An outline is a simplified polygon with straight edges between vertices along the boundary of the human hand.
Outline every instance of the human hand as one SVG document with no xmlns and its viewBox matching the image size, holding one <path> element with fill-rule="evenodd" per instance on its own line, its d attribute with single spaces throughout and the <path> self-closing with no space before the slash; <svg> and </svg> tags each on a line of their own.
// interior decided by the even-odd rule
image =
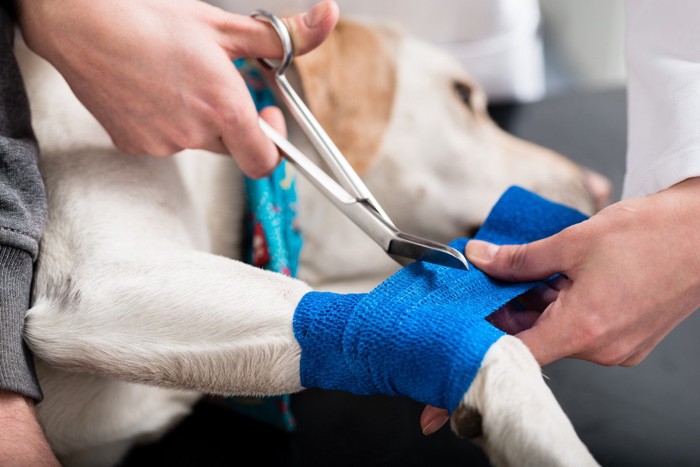
<svg viewBox="0 0 700 467">
<path fill-rule="evenodd" d="M 233 14 L 196 0 L 18 0 L 20 27 L 29 47 L 52 63 L 62 74 L 80 100 L 109 133 L 116 146 L 128 154 L 147 153 L 158 156 L 171 155 L 184 148 L 203 149 L 232 155 L 244 173 L 252 177 L 261 177 L 272 171 L 279 161 L 278 151 L 259 128 L 256 110 L 243 79 L 232 64 L 233 59 L 241 57 L 278 57 L 282 55 L 281 42 L 270 25 L 250 17 Z M 318 46 L 332 30 L 338 18 L 338 9 L 334 0 L 324 0 L 305 13 L 284 20 L 293 38 L 296 54 L 303 54 Z M 260 114 L 278 129 L 284 124 L 279 109 L 270 107 Z"/>
<path fill-rule="evenodd" d="M 34 410 L 33 404 L 20 394 L 0 390 L 0 424 L 3 428 L 0 432 L 0 465 L 15 466 L 29 465 L 47 467 L 60 465 L 50 448 L 37 419 Z"/>
<path fill-rule="evenodd" d="M 527 344 L 540 364 L 545 365 L 564 357 L 578 358 L 609 366 L 615 365 L 632 366 L 641 362 L 671 330 L 700 306 L 700 255 L 697 246 L 700 242 L 698 211 L 700 207 L 700 179 L 689 179 L 657 194 L 623 201 L 609 207 L 587 220 L 546 239 L 526 245 L 497 247 L 481 242 L 470 242 L 465 252 L 475 266 L 492 276 L 503 280 L 518 281 L 539 280 L 560 272 L 567 277 L 553 284 L 555 290 L 535 298 L 539 303 L 530 302 L 531 308 L 541 308 L 542 314 L 535 320 L 525 318 L 520 329 L 509 329 Z"/>
<path fill-rule="evenodd" d="M 603 210 L 589 219 L 548 238 L 527 245 L 499 247 L 478 241 L 469 242 L 465 251 L 468 258 L 474 265 L 493 277 L 510 281 L 542 280 L 560 272 L 565 275 L 521 297 L 519 301 L 525 311 L 515 310 L 511 304 L 499 310 L 488 318 L 495 326 L 522 339 L 542 366 L 564 357 L 583 359 L 604 365 L 632 366 L 641 362 L 670 331 L 700 306 L 700 217 L 700 179 L 689 179 L 654 195 L 622 201 Z M 449 420 L 449 413 L 428 405 L 421 416 L 420 424 L 425 434 L 433 433 Z"/>
</svg>

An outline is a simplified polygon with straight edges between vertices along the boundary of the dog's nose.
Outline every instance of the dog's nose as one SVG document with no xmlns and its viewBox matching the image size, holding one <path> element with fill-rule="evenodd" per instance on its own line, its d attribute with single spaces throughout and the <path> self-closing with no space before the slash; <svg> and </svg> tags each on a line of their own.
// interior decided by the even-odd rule
<svg viewBox="0 0 700 467">
<path fill-rule="evenodd" d="M 584 175 L 584 184 L 591 195 L 594 201 L 595 210 L 598 211 L 609 205 L 612 197 L 612 184 L 608 178 L 598 173 L 591 170 L 585 170 Z"/>
</svg>

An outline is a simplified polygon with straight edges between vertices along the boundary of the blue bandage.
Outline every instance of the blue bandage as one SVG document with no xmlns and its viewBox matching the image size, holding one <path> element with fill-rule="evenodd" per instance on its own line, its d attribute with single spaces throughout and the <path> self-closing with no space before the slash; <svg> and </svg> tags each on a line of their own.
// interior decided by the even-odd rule
<svg viewBox="0 0 700 467">
<path fill-rule="evenodd" d="M 301 348 L 301 382 L 304 387 L 339 390 L 361 395 L 378 394 L 407 396 L 414 400 L 453 411 L 471 384 L 488 349 L 503 333 L 484 319 L 494 311 L 542 282 L 507 283 L 491 279 L 472 266 L 469 272 L 422 262 L 415 262 L 397 272 L 368 294 L 342 294 L 311 292 L 304 296 L 297 307 L 294 318 L 294 332 Z M 587 216 L 568 207 L 554 203 L 518 187 L 511 187 L 498 201 L 475 238 L 498 244 L 522 244 L 548 237 L 569 226 L 584 220 Z M 450 245 L 463 251 L 468 239 L 457 239 Z"/>
</svg>

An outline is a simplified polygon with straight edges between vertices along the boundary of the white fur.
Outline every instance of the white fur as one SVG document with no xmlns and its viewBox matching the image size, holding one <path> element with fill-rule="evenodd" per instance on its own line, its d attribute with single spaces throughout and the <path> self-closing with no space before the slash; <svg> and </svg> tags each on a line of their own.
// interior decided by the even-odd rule
<svg viewBox="0 0 700 467">
<path fill-rule="evenodd" d="M 545 466 L 593 466 L 598 464 L 587 449 L 578 439 L 573 426 L 561 409 L 542 377 L 541 370 L 522 341 L 512 336 L 504 336 L 495 343 L 486 354 L 475 380 L 451 420 L 453 430 L 459 434 L 461 415 L 473 408 L 482 416 L 482 433 L 473 440 L 483 448 L 494 466 L 540 467 Z"/>
<path fill-rule="evenodd" d="M 49 218 L 38 263 L 32 307 L 27 316 L 26 339 L 34 353 L 45 398 L 37 411 L 53 448 L 65 465 L 115 465 L 135 443 L 157 438 L 185 416 L 201 394 L 267 395 L 300 392 L 299 348 L 292 331 L 292 317 L 297 303 L 308 290 L 360 291 L 369 289 L 396 269 L 396 265 L 303 180 L 299 180 L 300 222 L 305 241 L 298 280 L 261 270 L 238 261 L 242 207 L 241 174 L 230 159 L 198 151 L 186 151 L 171 159 L 125 156 L 112 147 L 109 137 L 75 98 L 58 72 L 19 43 L 18 55 L 31 99 L 35 128 L 42 150 L 41 170 L 48 190 Z M 380 154 L 365 179 L 385 208 L 405 231 L 446 241 L 479 224 L 503 189 L 514 182 L 591 206 L 581 187 L 580 170 L 571 163 L 540 148 L 532 148 L 503 134 L 485 117 L 467 112 L 451 90 L 452 81 L 464 74 L 451 58 L 416 40 L 407 38 L 397 59 L 399 79 L 395 109 Z M 547 388 L 529 351 L 514 338 L 502 338 L 493 346 L 458 412 L 475 406 L 483 416 L 484 448 L 497 465 L 584 465 L 595 464 Z M 292 128 L 291 139 L 300 146 L 304 144 Z"/>
</svg>

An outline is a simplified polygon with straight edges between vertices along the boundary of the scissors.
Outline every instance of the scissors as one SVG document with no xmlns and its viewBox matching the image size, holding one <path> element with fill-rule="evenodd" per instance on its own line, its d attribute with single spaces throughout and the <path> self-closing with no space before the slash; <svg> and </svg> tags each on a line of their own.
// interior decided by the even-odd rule
<svg viewBox="0 0 700 467">
<path fill-rule="evenodd" d="M 267 10 L 259 9 L 250 14 L 253 18 L 269 22 L 277 33 L 283 45 L 283 56 L 280 60 L 260 59 L 260 63 L 274 74 L 274 83 L 271 83 L 276 95 L 283 101 L 298 124 L 338 180 L 337 182 L 279 133 L 263 120 L 259 118 L 259 124 L 263 132 L 277 147 L 281 155 L 287 160 L 345 215 L 358 226 L 392 258 L 401 265 L 406 265 L 418 260 L 464 270 L 470 270 L 463 254 L 449 246 L 403 232 L 397 228 L 337 147 L 318 122 L 288 81 L 284 73 L 293 61 L 293 44 L 288 29 L 282 20 Z"/>
</svg>

